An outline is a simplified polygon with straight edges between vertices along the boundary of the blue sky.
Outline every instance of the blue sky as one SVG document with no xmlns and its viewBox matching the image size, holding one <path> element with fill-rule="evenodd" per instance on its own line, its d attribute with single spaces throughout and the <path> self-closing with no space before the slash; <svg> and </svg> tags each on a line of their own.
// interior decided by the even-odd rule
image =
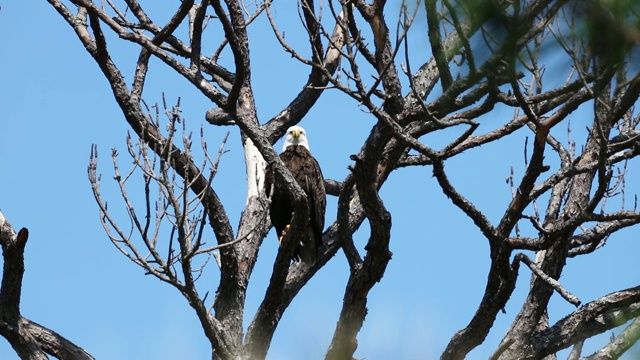
<svg viewBox="0 0 640 360">
<path fill-rule="evenodd" d="M 91 144 L 97 144 L 100 152 L 99 172 L 103 174 L 103 194 L 114 212 L 122 210 L 111 176 L 110 148 L 119 148 L 122 167 L 129 163 L 125 146 L 126 124 L 99 69 L 66 24 L 47 2 L 2 2 L 0 13 L 0 160 L 0 208 L 16 229 L 27 227 L 31 234 L 25 256 L 26 265 L 21 314 L 66 336 L 99 359 L 209 359 L 209 345 L 191 309 L 175 289 L 151 277 L 121 255 L 109 241 L 101 227 L 86 172 Z M 429 167 L 402 169 L 392 174 L 380 193 L 393 218 L 391 250 L 394 254 L 382 282 L 374 287 L 369 298 L 369 314 L 361 331 L 355 356 L 368 359 L 430 359 L 438 357 L 453 334 L 467 324 L 482 296 L 489 262 L 488 245 L 474 225 L 441 194 Z M 273 340 L 268 359 L 321 359 L 325 353 L 337 322 L 349 269 L 341 251 L 301 292 L 283 317 Z M 181 96 L 183 116 L 196 135 L 202 125 L 211 149 L 216 149 L 228 130 L 232 132 L 214 185 L 223 200 L 233 225 L 238 223 L 245 196 L 243 157 L 238 130 L 229 127 L 215 128 L 204 123 L 204 114 L 211 104 L 163 64 L 154 61 L 144 96 L 148 103 L 160 103 L 163 92 L 171 105 Z M 311 146 L 327 178 L 342 180 L 348 172 L 349 156 L 357 152 L 375 121 L 342 93 L 327 90 L 301 124 L 308 129 Z M 511 167 L 522 170 L 525 132 L 520 131 L 507 141 L 465 153 L 445 165 L 455 186 L 495 222 L 501 217 L 512 194 L 505 182 Z M 560 281 L 585 303 L 614 290 L 637 285 L 640 275 L 636 255 L 640 249 L 636 228 L 613 237 L 604 249 L 587 258 L 571 259 Z M 259 115 L 263 121 L 278 113 L 304 85 L 307 69 L 280 51 L 270 30 L 260 22 L 252 32 L 253 79 Z M 521 267 L 518 287 L 484 344 L 470 354 L 469 359 L 488 358 L 522 304 L 529 278 L 528 268 Z M 277 247 L 273 232 L 264 242 L 248 294 L 246 318 L 249 322 L 264 293 Z M 295 44 L 297 16 L 279 4 L 275 16 Z M 118 46 L 114 56 L 129 75 L 133 69 L 131 46 Z M 513 110 L 504 110 L 484 119 L 479 131 L 486 131 L 511 118 Z M 554 294 L 550 319 L 555 322 L 574 308 Z M 17 358 L 6 341 L 0 339 L 0 358 Z M 598 348 L 608 340 L 608 334 L 586 344 L 585 352 Z M 327 224 L 334 222 L 336 198 L 329 198 Z M 361 249 L 367 238 L 366 225 L 355 237 Z M 201 289 L 215 291 L 217 283 L 200 283 Z M 575 118 L 576 138 L 583 127 L 577 112 Z M 424 139 L 434 147 L 440 139 Z M 638 179 L 637 165 L 629 175 Z M 213 264 L 206 271 L 217 272 Z"/>
</svg>

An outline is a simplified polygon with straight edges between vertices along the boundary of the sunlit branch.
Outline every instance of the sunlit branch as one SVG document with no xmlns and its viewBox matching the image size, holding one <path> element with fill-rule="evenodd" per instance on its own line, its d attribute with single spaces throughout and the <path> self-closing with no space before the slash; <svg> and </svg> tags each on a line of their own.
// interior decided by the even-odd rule
<svg viewBox="0 0 640 360">
<path fill-rule="evenodd" d="M 581 304 L 581 301 L 561 286 L 559 282 L 551 277 L 544 273 L 544 271 L 523 253 L 519 253 L 515 255 L 515 259 L 521 261 L 527 265 L 531 270 L 534 273 L 560 294 L 565 300 L 577 307 Z"/>
</svg>

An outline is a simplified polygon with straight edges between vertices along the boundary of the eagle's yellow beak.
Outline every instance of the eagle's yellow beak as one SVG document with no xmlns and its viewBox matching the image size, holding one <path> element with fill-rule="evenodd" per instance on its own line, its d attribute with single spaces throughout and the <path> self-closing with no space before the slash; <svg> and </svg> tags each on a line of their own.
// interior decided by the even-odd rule
<svg viewBox="0 0 640 360">
<path fill-rule="evenodd" d="M 300 130 L 296 129 L 294 129 L 292 133 L 293 137 L 295 138 L 299 138 L 300 134 Z"/>
</svg>

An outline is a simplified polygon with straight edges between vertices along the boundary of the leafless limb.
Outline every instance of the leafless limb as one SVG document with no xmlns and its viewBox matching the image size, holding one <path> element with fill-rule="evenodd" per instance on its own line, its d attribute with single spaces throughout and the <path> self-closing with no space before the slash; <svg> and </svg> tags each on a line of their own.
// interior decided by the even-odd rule
<svg viewBox="0 0 640 360">
<path fill-rule="evenodd" d="M 544 354 L 550 354 L 592 336 L 614 328 L 640 315 L 640 302 L 638 302 L 638 287 L 615 292 L 604 296 L 596 300 L 586 304 L 552 326 L 533 334 L 534 338 L 541 341 L 536 343 L 537 350 Z"/>
<path fill-rule="evenodd" d="M 608 344 L 593 354 L 584 358 L 585 360 L 606 359 L 613 359 L 618 358 L 628 350 L 631 346 L 637 342 L 640 337 L 640 317 L 636 317 L 623 331 Z"/>
<path fill-rule="evenodd" d="M 528 257 L 524 253 L 519 253 L 515 255 L 515 260 L 520 261 L 526 264 L 535 274 L 546 282 L 555 290 L 566 300 L 577 307 L 581 304 L 581 301 L 576 297 L 570 293 L 563 287 L 562 287 L 558 281 L 552 278 L 547 275 Z"/>
<path fill-rule="evenodd" d="M 3 262 L 3 271 L 0 289 L 0 335 L 7 339 L 18 355 L 24 359 L 48 359 L 47 354 L 63 359 L 94 359 L 91 355 L 81 348 L 59 334 L 28 319 L 23 317 L 20 312 L 20 304 L 25 266 L 24 261 L 24 252 L 29 235 L 28 229 L 22 227 L 17 233 L 11 224 L 0 210 L 0 244 L 2 248 Z"/>
</svg>

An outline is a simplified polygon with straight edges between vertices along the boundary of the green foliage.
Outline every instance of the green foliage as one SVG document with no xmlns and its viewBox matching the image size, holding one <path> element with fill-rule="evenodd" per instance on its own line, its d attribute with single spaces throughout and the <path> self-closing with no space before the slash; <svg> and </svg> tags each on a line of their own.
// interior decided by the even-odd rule
<svg viewBox="0 0 640 360">
<path fill-rule="evenodd" d="M 623 61 L 625 57 L 631 55 L 633 47 L 640 43 L 640 2 L 633 0 L 592 0 L 588 1 L 576 1 L 576 10 L 575 15 L 583 24 L 584 33 L 582 34 L 587 40 L 588 48 L 601 68 L 615 67 Z"/>
</svg>

